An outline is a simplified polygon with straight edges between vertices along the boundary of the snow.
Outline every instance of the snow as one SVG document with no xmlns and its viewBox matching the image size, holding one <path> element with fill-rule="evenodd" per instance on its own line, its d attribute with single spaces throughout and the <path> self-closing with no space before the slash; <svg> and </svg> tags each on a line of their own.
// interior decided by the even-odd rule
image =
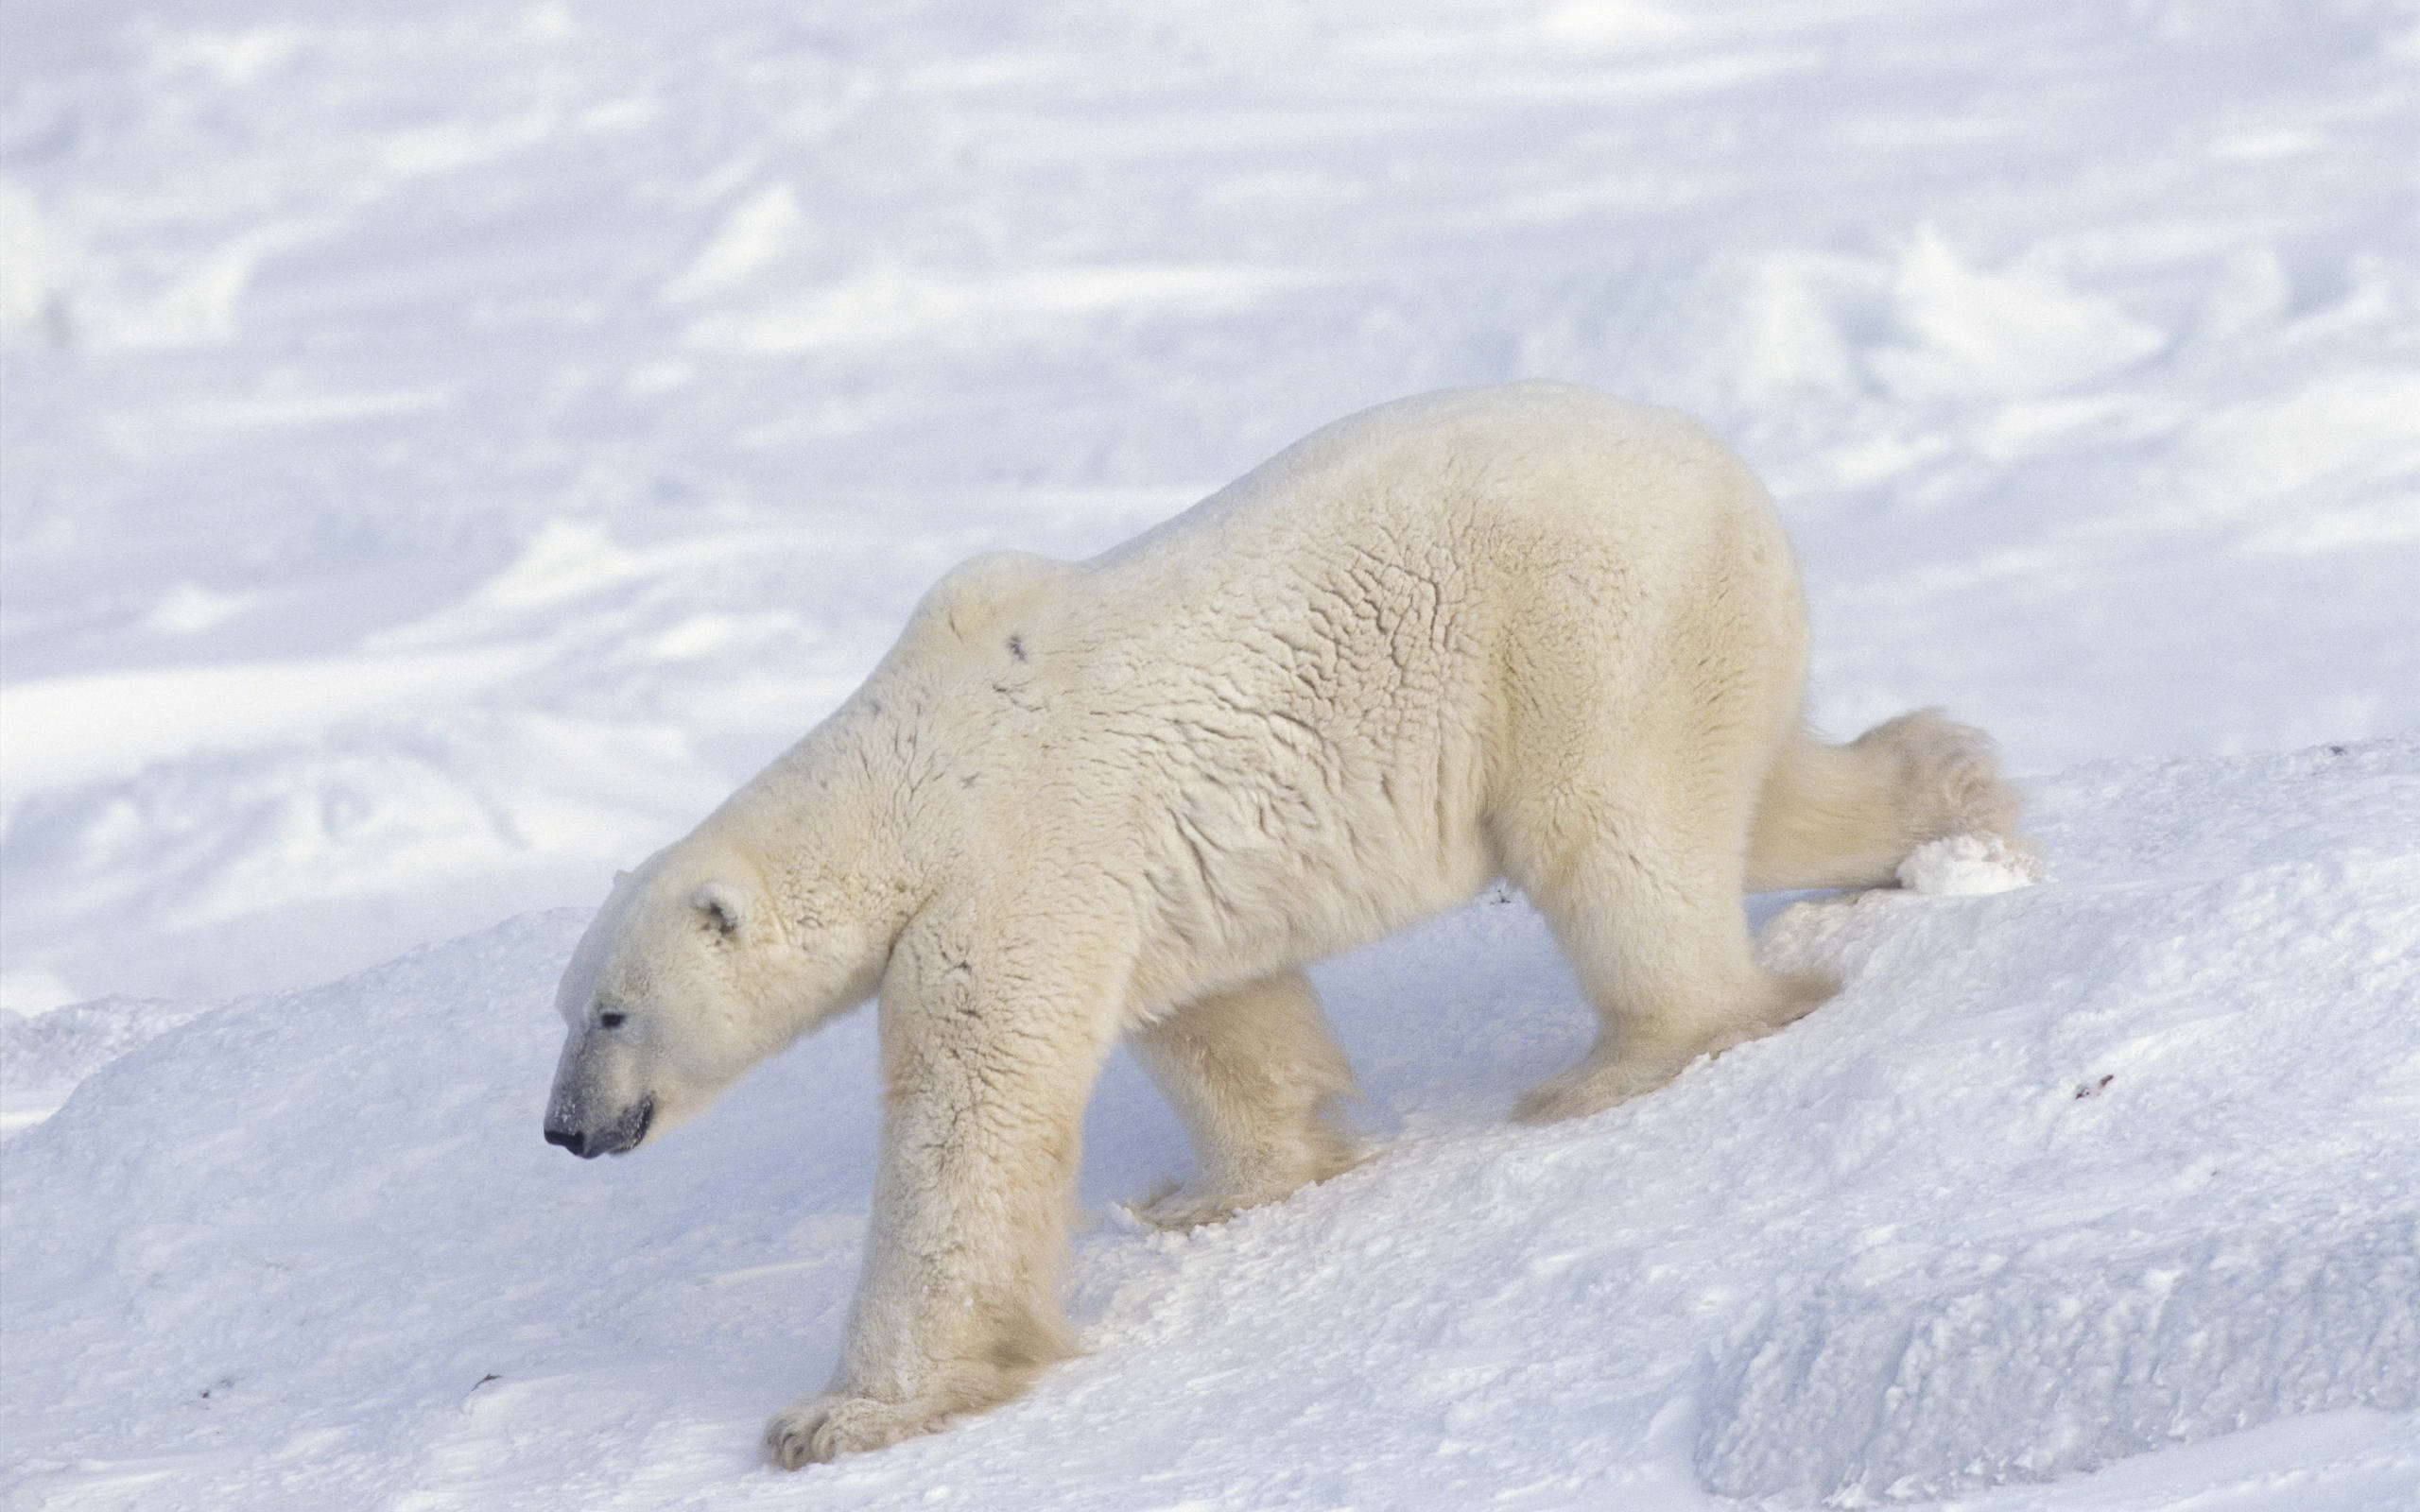
<svg viewBox="0 0 2420 1512">
<path fill-rule="evenodd" d="M 1791 902 L 1767 927 L 1775 960 L 1841 973 L 1842 996 L 1799 1026 L 1693 1069 L 1669 1090 L 1604 1117 L 1537 1130 L 1500 1122 L 1512 1095 L 1584 1040 L 1582 1015 L 1538 920 L 1500 896 L 1317 973 L 1365 1077 L 1379 1158 L 1326 1186 L 1189 1237 L 1150 1233 L 1113 1206 L 1185 1164 L 1173 1123 L 1122 1065 L 1094 1109 L 1074 1306 L 1087 1350 L 1019 1403 L 943 1436 L 810 1473 L 822 1504 L 1015 1507 L 1422 1505 L 1704 1504 L 1707 1495 L 1943 1503 L 2296 1419 L 2223 1479 L 2294 1473 L 2273 1506 L 2388 1506 L 2420 1482 L 2420 741 L 2282 758 L 2103 765 L 2042 788 L 2043 827 L 2067 859 L 2066 878 L 1981 898 L 1888 892 Z M 322 988 L 233 1003 L 119 1057 L 9 1147 L 9 1400 L 0 1439 L 31 1448 L 23 1484 L 67 1505 L 136 1496 L 147 1508 L 510 1505 L 789 1504 L 801 1491 L 755 1458 L 756 1420 L 825 1368 L 851 1293 L 873 1149 L 870 1014 L 770 1064 L 703 1122 L 631 1160 L 574 1166 L 533 1129 L 559 1037 L 550 992 L 582 913 L 533 914 Z M 2163 1491 L 2179 1499 L 2210 1473 L 2189 1459 Z M 2180 789 L 2228 793 L 2226 807 L 2170 803 Z"/>
<path fill-rule="evenodd" d="M 909 1505 L 1276 1508 L 1902 1503 L 1969 1508 L 2372 1509 L 2420 1505 L 2420 12 L 2405 0 L 1464 2 L 801 9 L 766 0 L 304 7 L 283 0 L 17 0 L 0 81 L 0 1502 L 56 1507 Z M 755 1463 L 758 1423 L 825 1373 L 852 1285 L 871 1159 L 870 1021 L 854 1019 L 769 1067 L 706 1120 L 632 1160 L 576 1166 L 537 1141 L 562 956 L 614 870 L 682 831 L 853 687 L 940 571 L 978 549 L 1091 554 L 1182 507 L 1317 423 L 1413 388 L 1531 375 L 1571 378 L 1703 414 L 1771 481 L 1800 547 L 1816 622 L 1815 713 L 1838 732 L 1932 702 L 1997 734 L 2036 799 L 2041 862 L 1954 839 L 1910 857 L 1900 892 L 1758 902 L 1775 957 L 1841 971 L 1848 988 L 1816 1016 L 1599 1120 L 1516 1131 L 1502 1110 L 1585 1040 L 1574 990 L 1526 907 L 1491 901 L 1319 973 L 1365 1080 L 1379 1159 L 1326 1187 L 1187 1239 L 1149 1234 L 1115 1206 L 1186 1165 L 1174 1123 L 1122 1062 L 1094 1109 L 1073 1303 L 1089 1349 L 1017 1405 L 937 1438 L 787 1479 Z"/>
<path fill-rule="evenodd" d="M 2031 885 L 2041 877 L 2041 860 L 2001 835 L 1956 834 L 1921 845 L 1899 865 L 1895 878 L 1901 886 L 1921 893 L 1955 895 L 1987 895 Z"/>
</svg>

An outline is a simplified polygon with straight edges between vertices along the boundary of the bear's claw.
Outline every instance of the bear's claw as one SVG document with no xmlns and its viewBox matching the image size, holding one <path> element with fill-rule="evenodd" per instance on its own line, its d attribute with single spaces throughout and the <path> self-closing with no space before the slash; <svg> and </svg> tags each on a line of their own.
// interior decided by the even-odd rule
<svg viewBox="0 0 2420 1512">
<path fill-rule="evenodd" d="M 862 1397 L 822 1395 L 807 1398 L 774 1417 L 768 1424 L 764 1441 L 769 1459 L 785 1469 L 798 1469 L 809 1464 L 829 1462 L 839 1455 L 878 1450 L 927 1432 L 935 1425 L 928 1416 L 908 1406 Z"/>
</svg>

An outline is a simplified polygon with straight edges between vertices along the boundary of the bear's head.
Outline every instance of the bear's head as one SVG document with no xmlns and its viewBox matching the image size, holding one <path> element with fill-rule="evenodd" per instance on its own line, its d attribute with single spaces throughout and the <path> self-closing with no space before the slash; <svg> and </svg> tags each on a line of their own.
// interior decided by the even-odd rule
<svg viewBox="0 0 2420 1512">
<path fill-rule="evenodd" d="M 800 917 L 769 891 L 762 872 L 731 847 L 676 844 L 621 877 L 578 946 L 559 988 L 558 1005 L 568 1028 L 544 1121 L 545 1140 L 584 1158 L 621 1153 L 703 1110 L 730 1083 L 822 1021 L 871 995 L 885 954 L 884 944 L 853 925 Z"/>
</svg>

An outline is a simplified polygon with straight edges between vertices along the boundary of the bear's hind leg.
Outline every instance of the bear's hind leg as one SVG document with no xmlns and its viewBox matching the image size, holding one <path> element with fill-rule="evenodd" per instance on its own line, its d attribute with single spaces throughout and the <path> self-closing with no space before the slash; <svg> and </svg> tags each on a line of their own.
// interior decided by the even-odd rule
<svg viewBox="0 0 2420 1512">
<path fill-rule="evenodd" d="M 1224 1219 L 1241 1209 L 1273 1201 L 1348 1168 L 1359 1159 L 1353 1140 L 1332 1118 L 1332 1103 L 1357 1094 L 1352 1074 L 1326 1023 L 1312 987 L 1301 971 L 1287 971 L 1182 1005 L 1132 1037 L 1138 1057 L 1178 1112 L 1195 1146 L 1200 1171 L 1194 1182 L 1166 1194 L 1141 1210 L 1141 1216 L 1162 1228 L 1185 1228 Z"/>
<path fill-rule="evenodd" d="M 1761 794 L 1749 847 L 1746 885 L 1749 890 L 1889 886 L 1910 851 L 1930 841 L 1963 834 L 1995 839 L 2020 860 L 2032 857 L 2031 848 L 2019 832 L 2022 799 L 1998 770 L 1991 741 L 1981 731 L 1948 720 L 1938 710 L 1924 710 L 1889 720 L 1846 745 L 1829 745 L 1799 732 L 1786 745 Z"/>
<path fill-rule="evenodd" d="M 1593 1113 L 1665 1085 L 1691 1062 L 1780 1028 L 1825 1001 L 1835 985 L 1820 976 L 1772 974 L 1754 961 L 1741 900 L 1741 824 L 1719 803 L 1671 802 L 1668 811 L 1601 801 L 1558 805 L 1554 822 L 1508 827 L 1508 871 L 1546 915 L 1599 1017 L 1599 1034 L 1584 1060 L 1529 1091 L 1515 1112 L 1522 1121 L 1542 1123 Z"/>
</svg>

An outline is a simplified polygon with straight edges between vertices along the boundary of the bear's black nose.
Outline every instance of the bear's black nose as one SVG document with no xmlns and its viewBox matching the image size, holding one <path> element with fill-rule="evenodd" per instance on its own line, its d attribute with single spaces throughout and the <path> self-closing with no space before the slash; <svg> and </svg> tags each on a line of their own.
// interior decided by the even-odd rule
<svg viewBox="0 0 2420 1512">
<path fill-rule="evenodd" d="M 544 1139 L 547 1143 L 561 1146 L 579 1156 L 585 1157 L 583 1132 L 562 1128 L 549 1125 L 544 1128 Z"/>
</svg>

